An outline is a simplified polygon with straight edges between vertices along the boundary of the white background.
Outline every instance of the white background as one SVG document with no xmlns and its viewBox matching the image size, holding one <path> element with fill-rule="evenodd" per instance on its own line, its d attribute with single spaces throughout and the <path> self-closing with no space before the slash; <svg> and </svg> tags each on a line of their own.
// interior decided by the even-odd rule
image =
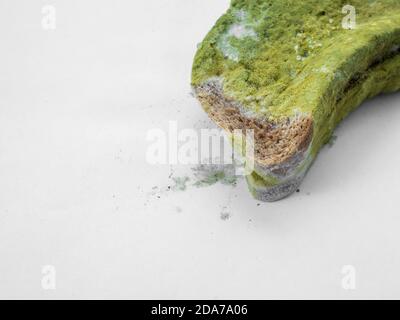
<svg viewBox="0 0 400 320">
<path fill-rule="evenodd" d="M 153 128 L 167 129 L 169 120 L 177 120 L 180 128 L 200 128 L 210 122 L 190 93 L 190 70 L 197 44 L 228 6 L 228 0 L 135 0 L 33 0 L 0 0 L 0 298 L 367 298 L 400 298 L 400 193 L 399 147 L 400 133 L 400 96 L 396 94 L 377 98 L 365 104 L 342 123 L 335 134 L 339 137 L 333 147 L 323 149 L 298 192 L 282 202 L 260 204 L 251 197 L 243 180 L 234 188 L 218 184 L 208 188 L 189 188 L 186 192 L 163 192 L 159 199 L 151 193 L 153 186 L 164 187 L 171 183 L 169 176 L 172 170 L 190 173 L 191 167 L 152 166 L 146 162 L 146 133 Z M 57 9 L 57 30 L 43 30 L 41 9 L 48 3 Z M 56 290 L 44 290 L 41 285 L 43 268 L 47 264 L 56 268 Z M 342 286 L 342 268 L 347 264 L 356 268 L 356 290 L 345 290 Z M 220 219 L 223 207 L 231 213 L 229 219 Z"/>
</svg>

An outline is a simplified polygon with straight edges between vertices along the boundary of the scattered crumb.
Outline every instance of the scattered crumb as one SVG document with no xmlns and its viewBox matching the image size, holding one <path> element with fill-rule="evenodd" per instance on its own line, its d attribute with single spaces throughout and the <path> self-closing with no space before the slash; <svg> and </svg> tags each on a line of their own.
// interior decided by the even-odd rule
<svg viewBox="0 0 400 320">
<path fill-rule="evenodd" d="M 227 207 L 223 207 L 223 208 L 220 215 L 221 220 L 225 221 L 230 219 L 230 212 L 227 211 L 228 208 Z"/>
</svg>

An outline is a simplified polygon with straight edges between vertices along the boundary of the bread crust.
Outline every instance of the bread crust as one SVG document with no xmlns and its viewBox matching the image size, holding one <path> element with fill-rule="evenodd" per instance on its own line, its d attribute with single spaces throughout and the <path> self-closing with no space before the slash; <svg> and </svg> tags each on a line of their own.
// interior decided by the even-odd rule
<svg viewBox="0 0 400 320">
<path fill-rule="evenodd" d="M 297 164 L 302 161 L 311 143 L 313 135 L 313 118 L 309 115 L 298 115 L 291 119 L 287 118 L 283 121 L 277 122 L 272 122 L 266 119 L 247 116 L 239 103 L 224 94 L 221 84 L 216 80 L 212 80 L 194 89 L 198 99 L 210 117 L 218 126 L 231 133 L 235 130 L 254 130 L 254 160 L 261 174 L 265 171 L 270 171 L 279 176 L 284 176 Z"/>
</svg>

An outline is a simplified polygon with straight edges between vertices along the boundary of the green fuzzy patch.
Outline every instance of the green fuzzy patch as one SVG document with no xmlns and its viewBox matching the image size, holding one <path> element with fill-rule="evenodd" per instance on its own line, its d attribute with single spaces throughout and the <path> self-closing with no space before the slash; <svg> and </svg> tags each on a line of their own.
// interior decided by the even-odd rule
<svg viewBox="0 0 400 320">
<path fill-rule="evenodd" d="M 200 46 L 193 63 L 192 83 L 195 87 L 214 77 L 222 77 L 225 94 L 238 101 L 247 109 L 272 121 L 292 116 L 296 113 L 316 113 L 321 103 L 330 100 L 332 96 L 343 94 L 350 77 L 357 70 L 365 71 L 377 56 L 385 55 L 393 45 L 400 43 L 400 0 L 354 0 L 350 3 L 356 8 L 357 29 L 353 30 L 342 29 L 343 7 L 349 2 L 341 0 L 310 0 L 304 1 L 282 0 L 233 0 L 227 13 L 220 18 Z"/>
</svg>

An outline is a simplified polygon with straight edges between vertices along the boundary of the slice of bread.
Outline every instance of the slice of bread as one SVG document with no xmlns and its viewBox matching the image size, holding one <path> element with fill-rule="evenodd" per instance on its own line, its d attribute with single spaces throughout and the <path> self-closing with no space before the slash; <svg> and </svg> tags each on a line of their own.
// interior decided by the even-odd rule
<svg viewBox="0 0 400 320">
<path fill-rule="evenodd" d="M 328 142 L 336 125 L 350 112 L 368 98 L 384 92 L 393 92 L 400 89 L 400 0 L 385 0 L 370 2 L 363 0 L 354 0 L 353 4 L 356 14 L 356 29 L 343 29 L 342 22 L 344 16 L 342 12 L 343 0 L 312 0 L 304 1 L 276 0 L 259 0 L 247 1 L 233 0 L 227 13 L 221 17 L 199 47 L 193 66 L 192 85 L 197 97 L 208 114 L 220 127 L 231 132 L 236 129 L 253 129 L 255 136 L 255 170 L 247 179 L 250 190 L 258 200 L 273 201 L 286 197 L 297 189 L 321 147 Z"/>
</svg>

